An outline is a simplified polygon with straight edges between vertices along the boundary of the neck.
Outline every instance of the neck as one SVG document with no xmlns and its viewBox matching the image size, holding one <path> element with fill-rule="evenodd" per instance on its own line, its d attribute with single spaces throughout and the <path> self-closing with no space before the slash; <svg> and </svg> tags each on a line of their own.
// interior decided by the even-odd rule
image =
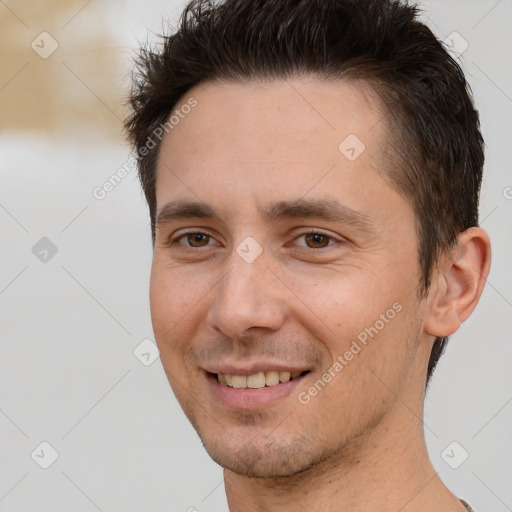
<svg viewBox="0 0 512 512">
<path fill-rule="evenodd" d="M 230 512 L 291 511 L 302 510 L 321 510 L 327 512 L 366 512 L 376 510 L 383 512 L 430 512 L 435 509 L 447 512 L 464 512 L 464 506 L 445 486 L 439 478 L 429 459 L 423 433 L 422 406 L 415 412 L 398 399 L 394 407 L 378 425 L 369 429 L 354 439 L 339 453 L 298 474 L 280 478 L 246 478 L 228 470 L 224 471 L 226 493 Z"/>
</svg>

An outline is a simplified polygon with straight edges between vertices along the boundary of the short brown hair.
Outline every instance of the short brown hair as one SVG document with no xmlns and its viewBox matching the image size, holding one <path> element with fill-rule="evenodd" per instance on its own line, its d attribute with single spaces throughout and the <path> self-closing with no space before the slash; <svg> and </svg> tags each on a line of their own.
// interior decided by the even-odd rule
<svg viewBox="0 0 512 512">
<path fill-rule="evenodd" d="M 154 243 L 156 204 L 155 185 L 159 140 L 151 151 L 147 151 L 147 141 L 158 127 L 165 124 L 174 107 L 187 91 L 198 84 L 215 80 L 241 82 L 253 79 L 283 79 L 312 74 L 325 79 L 361 80 L 369 84 L 382 100 L 386 109 L 391 157 L 401 164 L 386 173 L 391 181 L 410 201 L 414 208 L 419 239 L 420 293 L 424 296 L 428 292 L 432 270 L 440 254 L 452 247 L 459 233 L 478 224 L 478 206 L 484 156 L 478 115 L 462 70 L 427 26 L 418 20 L 418 7 L 391 0 L 229 0 L 220 2 L 193 0 L 185 7 L 177 31 L 163 38 L 161 46 L 142 48 L 138 58 L 130 100 L 132 111 L 124 126 L 135 150 L 140 179 L 149 206 Z M 427 384 L 449 339 L 437 337 L 429 360 Z"/>
</svg>

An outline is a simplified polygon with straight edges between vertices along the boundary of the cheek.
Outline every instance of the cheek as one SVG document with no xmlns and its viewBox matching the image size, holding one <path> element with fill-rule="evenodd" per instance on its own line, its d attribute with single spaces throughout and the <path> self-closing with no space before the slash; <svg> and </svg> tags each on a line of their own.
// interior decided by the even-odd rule
<svg viewBox="0 0 512 512">
<path fill-rule="evenodd" d="M 205 296 L 204 284 L 183 274 L 178 268 L 169 268 L 155 261 L 152 266 L 150 282 L 150 306 L 152 322 L 157 344 L 161 352 L 165 353 L 182 351 L 186 350 L 187 344 L 197 326 L 197 315 L 201 313 L 201 300 Z"/>
<path fill-rule="evenodd" d="M 340 333 L 340 342 L 350 336 L 356 335 L 378 319 L 380 313 L 384 313 L 397 299 L 397 293 L 386 284 L 382 282 L 373 270 L 357 269 L 352 268 L 339 271 L 325 271 L 302 275 L 299 279 L 295 276 L 290 276 L 291 281 L 295 295 L 300 299 L 300 303 L 304 313 L 314 322 L 315 330 L 322 329 L 327 339 L 335 337 Z"/>
<path fill-rule="evenodd" d="M 336 272 L 311 274 L 301 276 L 300 280 L 295 279 L 294 292 L 301 298 L 300 313 L 297 311 L 296 319 L 323 344 L 330 356 L 325 359 L 323 371 L 327 371 L 339 357 L 343 358 L 343 371 L 335 372 L 338 377 L 332 390 L 341 385 L 347 390 L 355 390 L 361 382 L 374 384 L 375 377 L 368 371 L 370 370 L 390 381 L 394 380 L 393 372 L 399 372 L 414 352 L 414 347 L 408 345 L 416 336 L 418 328 L 410 323 L 419 314 L 415 309 L 416 302 L 409 286 L 413 281 L 410 277 L 395 270 L 393 274 L 384 272 L 382 268 L 367 269 L 359 268 L 342 275 Z"/>
</svg>

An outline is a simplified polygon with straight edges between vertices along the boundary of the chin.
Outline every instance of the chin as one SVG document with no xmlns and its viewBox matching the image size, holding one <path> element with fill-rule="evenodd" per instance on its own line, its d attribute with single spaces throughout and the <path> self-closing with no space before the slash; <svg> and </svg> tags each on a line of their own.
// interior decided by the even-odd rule
<svg viewBox="0 0 512 512">
<path fill-rule="evenodd" d="M 233 438 L 224 444 L 202 442 L 208 454 L 217 464 L 230 471 L 239 475 L 250 478 L 271 478 L 288 477 L 299 474 L 313 466 L 325 457 L 320 456 L 315 457 L 311 452 L 311 446 L 305 450 L 305 439 L 297 439 L 291 444 L 289 439 L 281 443 L 276 438 L 256 445 L 256 441 L 249 441 L 241 446 L 235 447 Z"/>
</svg>

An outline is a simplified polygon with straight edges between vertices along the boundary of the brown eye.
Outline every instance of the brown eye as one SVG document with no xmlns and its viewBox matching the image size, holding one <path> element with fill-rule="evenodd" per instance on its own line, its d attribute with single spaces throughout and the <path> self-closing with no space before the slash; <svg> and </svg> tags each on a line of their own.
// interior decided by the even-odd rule
<svg viewBox="0 0 512 512">
<path fill-rule="evenodd" d="M 185 240 L 189 243 L 183 245 L 191 247 L 202 247 L 208 245 L 211 238 L 210 235 L 203 233 L 198 232 L 194 233 L 189 233 L 184 235 L 179 239 L 181 244 L 181 240 Z"/>
<path fill-rule="evenodd" d="M 329 241 L 329 238 L 325 235 L 318 233 L 310 233 L 306 235 L 305 234 L 305 239 L 309 247 L 315 248 L 319 248 L 327 246 Z"/>
<path fill-rule="evenodd" d="M 323 248 L 328 246 L 331 239 L 333 238 L 329 236 L 322 233 L 317 233 L 313 232 L 311 233 L 307 233 L 302 235 L 306 241 L 307 247 L 312 248 Z"/>
</svg>

